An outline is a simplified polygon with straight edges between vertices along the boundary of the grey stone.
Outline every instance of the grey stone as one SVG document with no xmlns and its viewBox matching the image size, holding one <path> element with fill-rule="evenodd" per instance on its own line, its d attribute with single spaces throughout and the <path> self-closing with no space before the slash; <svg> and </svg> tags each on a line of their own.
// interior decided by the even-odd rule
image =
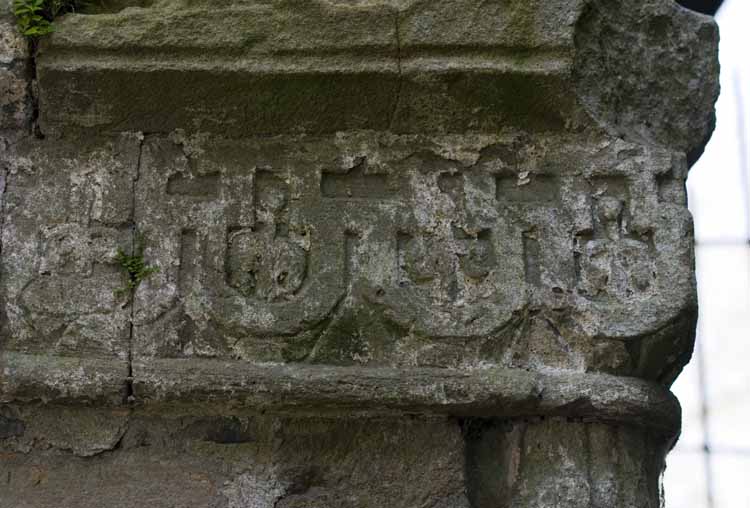
<svg viewBox="0 0 750 508">
<path fill-rule="evenodd" d="M 629 3 L 604 0 L 481 2 L 474 0 L 238 0 L 220 5 L 204 0 L 118 0 L 56 19 L 54 33 L 40 41 L 33 56 L 8 17 L 0 19 L 0 255 L 0 503 L 18 508 L 124 506 L 240 508 L 365 507 L 659 507 L 659 477 L 666 453 L 679 435 L 680 407 L 668 388 L 692 354 L 696 314 L 692 226 L 683 182 L 713 128 L 713 103 L 718 92 L 717 29 L 712 20 L 664 0 Z"/>
<path fill-rule="evenodd" d="M 118 289 L 127 283 L 116 261 L 118 248 L 130 250 L 132 243 L 132 188 L 138 159 L 138 140 L 125 135 L 122 139 L 87 150 L 82 144 L 57 144 L 29 142 L 29 150 L 10 161 L 4 195 L 2 288 L 3 316 L 0 331 L 5 351 L 97 358 L 116 358 L 127 362 L 129 347 L 130 310 L 127 298 L 116 295 Z"/>
<path fill-rule="evenodd" d="M 293 361 L 347 365 L 426 366 L 475 368 L 490 364 L 512 367 L 605 371 L 670 381 L 690 351 L 695 302 L 689 217 L 683 191 L 672 192 L 686 172 L 684 157 L 619 141 L 584 142 L 569 136 L 549 136 L 537 143 L 499 135 L 421 137 L 362 133 L 326 139 L 305 137 L 245 142 L 191 140 L 189 152 L 173 139 L 145 138 L 136 193 L 136 221 L 146 244 L 146 255 L 161 270 L 145 281 L 135 300 L 135 356 L 237 358 L 252 361 Z M 665 326 L 684 335 L 660 333 Z M 663 347 L 669 347 L 672 357 L 663 357 Z"/>
<path fill-rule="evenodd" d="M 81 457 L 65 449 L 40 443 L 27 452 L 10 447 L 3 450 L 0 474 L 4 480 L 3 502 L 17 507 L 86 506 L 134 507 L 145 505 L 258 508 L 278 506 L 376 507 L 385 506 L 401 507 L 428 506 L 468 508 L 463 481 L 463 441 L 460 426 L 451 420 L 414 418 L 402 421 L 367 418 L 351 420 L 313 418 L 297 419 L 251 415 L 198 417 L 175 414 L 156 416 L 136 413 L 130 415 L 126 430 L 115 450 L 101 453 L 95 457 Z M 233 429 L 239 422 L 249 437 L 243 442 L 216 442 L 215 432 L 229 424 Z M 69 424 L 70 414 L 58 415 L 63 426 Z M 77 418 L 90 418 L 89 410 L 78 410 Z M 404 483 L 411 485 L 408 491 L 403 490 Z"/>
<path fill-rule="evenodd" d="M 28 57 L 28 42 L 15 27 L 12 21 L 0 19 L 0 65 L 12 64 L 16 60 L 22 60 Z"/>
<path fill-rule="evenodd" d="M 29 44 L 18 31 L 12 18 L 8 19 L 2 15 L 6 9 L 0 4 L 0 130 L 3 134 L 3 139 L 15 139 L 14 131 L 23 131 L 28 128 L 32 111 L 32 104 L 29 62 Z M 5 150 L 4 145 L 0 150 Z"/>
<path fill-rule="evenodd" d="M 645 144 L 666 145 L 686 153 L 690 165 L 699 157 L 714 128 L 713 105 L 719 93 L 718 75 L 719 65 L 715 50 L 718 44 L 718 30 L 711 18 L 696 15 L 672 2 L 649 0 L 633 5 L 604 0 L 592 2 L 582 16 L 577 34 L 577 86 L 585 108 L 614 134 L 642 140 Z M 629 54 L 629 58 L 621 58 L 624 52 Z"/>
<path fill-rule="evenodd" d="M 567 0 L 502 3 L 453 0 L 438 3 L 422 1 L 384 2 L 238 2 L 216 10 L 201 2 L 157 2 L 149 8 L 129 8 L 113 14 L 66 16 L 39 56 L 40 74 L 50 84 L 41 91 L 41 118 L 45 131 L 56 132 L 60 127 L 169 132 L 176 128 L 239 137 L 250 134 L 329 133 L 351 129 L 386 129 L 401 133 L 491 131 L 517 126 L 531 132 L 601 128 L 613 135 L 664 145 L 697 156 L 712 127 L 712 105 L 718 92 L 715 26 L 708 17 L 696 15 L 666 0 L 649 0 L 634 8 L 610 1 Z"/>
<path fill-rule="evenodd" d="M 254 507 L 400 507 L 431 506 L 456 508 L 506 506 L 515 501 L 523 506 L 623 506 L 658 507 L 658 476 L 664 451 L 660 441 L 636 428 L 555 419 L 530 421 L 516 420 L 494 421 L 411 418 L 402 420 L 371 418 L 345 419 L 272 417 L 241 413 L 197 417 L 179 413 L 145 414 L 135 410 L 129 416 L 127 427 L 115 449 L 86 459 L 65 448 L 42 442 L 25 451 L 6 445 L 0 473 L 7 480 L 4 500 L 15 506 L 97 506 L 132 507 L 150 503 L 167 506 Z M 242 442 L 216 440 L 217 429 L 239 427 L 247 434 Z M 96 418 L 89 410 L 79 409 L 77 415 L 46 407 L 66 427 L 72 418 Z M 123 482 L 136 487 L 123 495 Z"/>
</svg>

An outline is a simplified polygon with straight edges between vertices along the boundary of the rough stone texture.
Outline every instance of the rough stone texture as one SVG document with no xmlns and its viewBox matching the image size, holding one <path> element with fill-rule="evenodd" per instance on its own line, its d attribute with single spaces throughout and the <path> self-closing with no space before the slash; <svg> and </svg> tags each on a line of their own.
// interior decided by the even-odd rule
<svg viewBox="0 0 750 508">
<path fill-rule="evenodd" d="M 424 507 L 455 508 L 508 506 L 603 507 L 621 506 L 658 507 L 658 474 L 663 466 L 663 443 L 637 428 L 553 419 L 528 421 L 516 420 L 387 419 L 365 418 L 354 420 L 276 417 L 238 413 L 195 417 L 179 413 L 155 415 L 138 411 L 43 408 L 32 406 L 18 411 L 24 414 L 4 414 L 2 422 L 25 417 L 34 421 L 34 427 L 7 439 L 0 468 L 9 507 L 105 506 L 118 507 L 144 506 L 257 507 Z M 79 425 L 96 425 L 89 434 Z"/>
<path fill-rule="evenodd" d="M 583 105 L 614 134 L 634 139 L 640 139 L 642 143 L 666 145 L 686 153 L 690 164 L 699 157 L 714 127 L 713 105 L 717 94 L 718 59 L 706 57 L 706 50 L 717 47 L 717 28 L 709 18 L 701 18 L 671 2 L 648 0 L 635 5 L 607 0 L 591 2 L 583 14 L 576 35 L 577 57 L 576 80 Z M 623 53 L 629 54 L 629 58 L 622 58 Z"/>
<path fill-rule="evenodd" d="M 4 492 L 3 501 L 15 507 L 103 506 L 114 507 L 152 506 L 245 508 L 286 507 L 398 507 L 431 506 L 443 508 L 468 508 L 464 486 L 464 446 L 460 427 L 456 422 L 415 418 L 406 420 L 380 419 L 337 420 L 239 415 L 209 415 L 198 417 L 176 414 L 158 416 L 117 410 L 106 413 L 80 409 L 74 416 L 52 407 L 39 410 L 33 406 L 17 417 L 37 417 L 51 412 L 67 425 L 96 424 L 96 436 L 73 433 L 42 421 L 23 435 L 10 438 L 0 466 Z M 71 482 L 79 488 L 69 489 Z"/>
<path fill-rule="evenodd" d="M 3 321 L 0 327 L 5 349 L 28 353 L 53 354 L 91 358 L 109 357 L 127 361 L 129 346 L 129 311 L 126 297 L 117 298 L 116 290 L 124 284 L 122 273 L 116 263 L 117 247 L 130 250 L 132 242 L 132 188 L 138 157 L 138 140 L 127 136 L 119 144 L 105 145 L 89 150 L 82 143 L 72 144 L 32 143 L 27 152 L 25 147 L 17 148 L 26 154 L 10 161 L 4 198 L 3 257 Z"/>
<path fill-rule="evenodd" d="M 696 312 L 691 220 L 686 205 L 684 178 L 711 133 L 717 85 L 716 24 L 667 0 L 628 3 L 611 0 L 336 0 L 294 1 L 121 0 L 55 21 L 57 29 L 31 54 L 6 15 L 0 21 L 0 507 L 118 506 L 264 508 L 341 507 L 467 508 L 528 507 L 657 507 L 664 455 L 679 434 L 679 406 L 668 388 L 692 353 Z M 157 269 L 130 292 L 118 252 L 143 255 L 145 265 Z"/>
<path fill-rule="evenodd" d="M 29 53 L 28 43 L 18 32 L 15 28 L 13 19 L 8 15 L 4 4 L 0 3 L 0 59 L 0 132 L 3 138 L 0 142 L 0 155 L 7 149 L 7 144 L 10 140 L 15 139 L 19 131 L 23 132 L 28 128 L 32 113 L 32 107 Z"/>
<path fill-rule="evenodd" d="M 685 361 L 684 352 L 690 350 L 694 302 L 690 223 L 680 182 L 686 171 L 684 157 L 619 141 L 586 142 L 566 136 L 548 136 L 541 141 L 493 135 L 423 137 L 360 133 L 327 139 L 305 138 L 236 142 L 192 142 L 148 136 L 144 142 L 136 191 L 136 222 L 145 242 L 147 255 L 160 269 L 136 295 L 134 357 L 231 358 L 260 362 L 296 361 L 343 365 L 427 366 L 473 368 L 489 365 L 540 369 L 551 367 L 582 371 L 602 371 L 668 380 Z"/>
</svg>

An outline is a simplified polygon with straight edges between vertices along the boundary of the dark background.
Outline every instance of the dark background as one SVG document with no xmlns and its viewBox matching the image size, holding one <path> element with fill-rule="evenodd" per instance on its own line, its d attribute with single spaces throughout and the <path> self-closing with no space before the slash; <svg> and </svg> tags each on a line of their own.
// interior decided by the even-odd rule
<svg viewBox="0 0 750 508">
<path fill-rule="evenodd" d="M 721 5 L 723 0 L 678 0 L 679 4 L 690 9 L 706 14 L 710 14 L 711 15 L 715 14 L 718 9 Z"/>
</svg>

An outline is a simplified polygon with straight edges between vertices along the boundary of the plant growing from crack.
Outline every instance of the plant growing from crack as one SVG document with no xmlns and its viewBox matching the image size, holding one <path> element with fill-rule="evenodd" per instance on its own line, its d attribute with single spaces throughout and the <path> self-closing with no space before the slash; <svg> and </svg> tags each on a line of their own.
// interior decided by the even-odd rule
<svg viewBox="0 0 750 508">
<path fill-rule="evenodd" d="M 19 29 L 22 34 L 33 39 L 48 35 L 54 31 L 53 20 L 59 16 L 71 12 L 76 12 L 88 6 L 90 2 L 83 0 L 14 0 L 13 7 Z"/>
<path fill-rule="evenodd" d="M 159 267 L 150 266 L 145 263 L 143 255 L 144 246 L 141 238 L 136 241 L 136 248 L 132 255 L 125 253 L 123 249 L 118 248 L 116 258 L 116 260 L 124 271 L 127 278 L 126 286 L 115 290 L 115 296 L 119 297 L 126 294 L 132 296 L 135 291 L 142 281 L 149 276 L 159 271 Z"/>
</svg>

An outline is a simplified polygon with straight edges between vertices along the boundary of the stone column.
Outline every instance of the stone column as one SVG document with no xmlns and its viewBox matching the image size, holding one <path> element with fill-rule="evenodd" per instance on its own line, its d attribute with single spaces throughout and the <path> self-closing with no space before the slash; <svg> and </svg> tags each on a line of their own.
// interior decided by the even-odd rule
<svg viewBox="0 0 750 508">
<path fill-rule="evenodd" d="M 669 388 L 692 353 L 696 312 L 691 219 L 686 206 L 685 177 L 711 133 L 718 85 L 717 30 L 713 21 L 666 0 L 619 2 L 612 0 L 321 0 L 297 1 L 122 0 L 54 20 L 55 32 L 39 41 L 30 57 L 6 16 L 0 20 L 3 150 L 0 154 L 0 507 L 413 508 L 660 507 L 660 478 L 665 455 L 679 435 L 680 408 Z"/>
</svg>

